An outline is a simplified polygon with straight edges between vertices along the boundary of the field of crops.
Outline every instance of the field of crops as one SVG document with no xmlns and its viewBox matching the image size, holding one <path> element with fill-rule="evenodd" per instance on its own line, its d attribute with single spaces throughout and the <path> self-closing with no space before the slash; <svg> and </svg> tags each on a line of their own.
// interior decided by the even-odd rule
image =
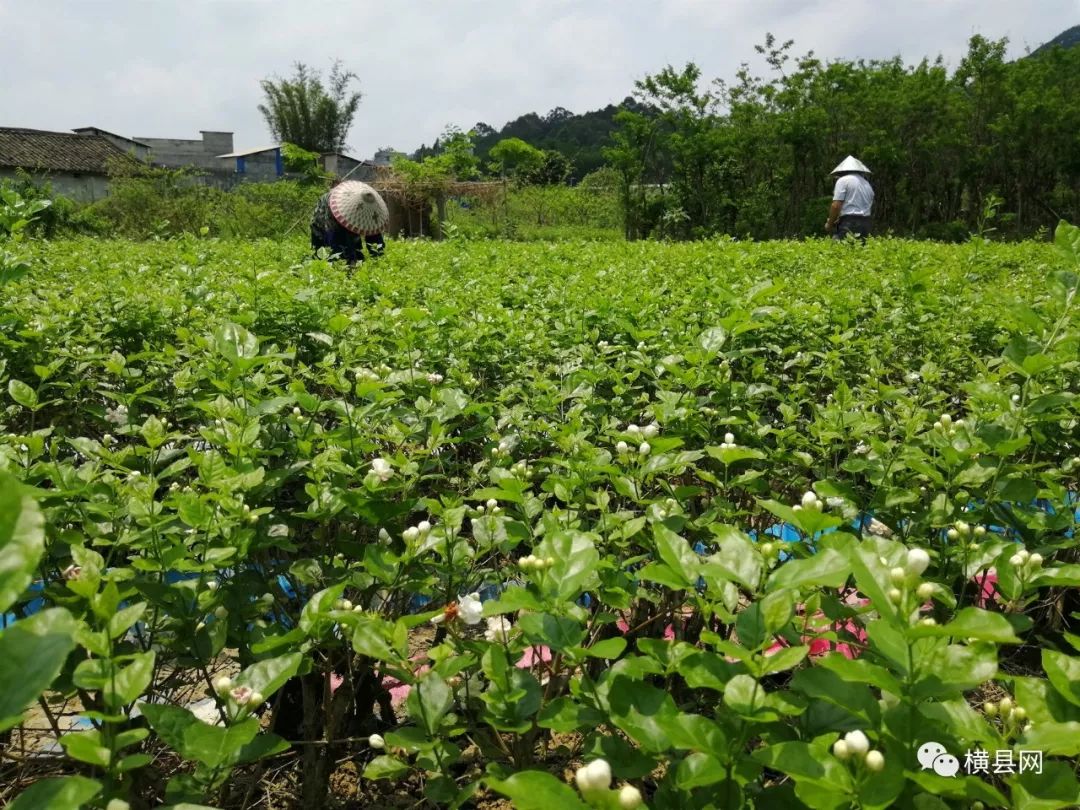
<svg viewBox="0 0 1080 810">
<path fill-rule="evenodd" d="M 15 808 L 267 807 L 696 808 L 1070 808 L 1080 806 L 1080 558 L 1075 537 L 1080 466 L 1080 231 L 1060 225 L 1056 244 L 794 243 L 391 243 L 386 257 L 354 271 L 309 258 L 300 242 L 74 240 L 30 245 L 32 273 L 0 288 L 0 739 L 0 799 Z"/>
</svg>

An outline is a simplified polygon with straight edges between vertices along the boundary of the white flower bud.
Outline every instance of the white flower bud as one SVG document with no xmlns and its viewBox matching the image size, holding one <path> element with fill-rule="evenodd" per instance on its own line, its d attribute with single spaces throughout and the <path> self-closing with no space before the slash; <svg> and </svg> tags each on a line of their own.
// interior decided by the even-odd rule
<svg viewBox="0 0 1080 810">
<path fill-rule="evenodd" d="M 368 744 L 371 748 L 381 750 L 385 748 L 385 740 L 380 734 L 371 734 L 368 739 Z"/>
<path fill-rule="evenodd" d="M 890 572 L 890 580 L 893 585 L 901 586 L 906 581 L 907 573 L 905 569 L 901 567 L 894 567 Z"/>
<path fill-rule="evenodd" d="M 865 764 L 868 770 L 872 772 L 879 772 L 884 769 L 885 762 L 884 757 L 880 751 L 872 750 L 867 753 L 865 760 Z"/>
<path fill-rule="evenodd" d="M 606 790 L 610 787 L 612 776 L 609 764 L 604 759 L 597 759 L 578 769 L 575 775 L 575 780 L 579 789 L 584 793 L 592 791 Z"/>
<path fill-rule="evenodd" d="M 652 438 L 659 434 L 659 427 L 657 423 L 653 422 L 642 429 L 643 435 L 647 438 Z"/>
<path fill-rule="evenodd" d="M 214 681 L 213 684 L 214 690 L 220 695 L 226 695 L 233 687 L 233 682 L 231 678 L 227 676 L 221 676 Z"/>
<path fill-rule="evenodd" d="M 924 601 L 931 598 L 935 592 L 935 588 L 932 583 L 924 582 L 918 586 L 917 591 L 916 590 L 918 597 Z"/>
<path fill-rule="evenodd" d="M 247 701 L 247 705 L 253 707 L 257 707 L 264 703 L 266 698 L 257 690 L 251 692 Z"/>
<path fill-rule="evenodd" d="M 832 751 L 834 755 L 841 760 L 847 760 L 851 755 L 851 751 L 847 742 L 843 739 L 839 739 L 833 744 Z"/>
<path fill-rule="evenodd" d="M 946 427 L 952 424 L 952 419 L 950 415 L 946 413 L 941 415 L 939 419 L 942 425 L 946 426 Z"/>
<path fill-rule="evenodd" d="M 1028 560 L 1028 564 L 1033 568 L 1037 568 L 1041 566 L 1043 562 L 1043 558 L 1041 554 L 1035 553 L 1030 556 Z"/>
<path fill-rule="evenodd" d="M 431 523 L 426 520 L 419 522 L 416 527 L 421 534 L 425 534 L 429 532 L 431 528 Z"/>
<path fill-rule="evenodd" d="M 225 619 L 228 615 L 228 610 L 224 605 L 219 605 L 213 612 L 215 617 L 219 619 Z"/>
<path fill-rule="evenodd" d="M 923 626 L 936 626 L 936 620 L 931 617 L 927 617 L 920 620 L 919 624 Z"/>
<path fill-rule="evenodd" d="M 861 758 L 865 756 L 869 749 L 869 741 L 865 734 L 861 731 L 860 730 L 849 732 L 844 736 L 844 741 L 846 742 L 849 752 L 855 756 Z"/>
<path fill-rule="evenodd" d="M 293 408 L 292 412 L 294 417 L 299 417 L 301 414 L 301 410 L 298 406 Z"/>
<path fill-rule="evenodd" d="M 205 586 L 209 591 L 214 592 L 218 590 L 220 586 L 218 580 L 210 580 L 206 582 Z"/>
<path fill-rule="evenodd" d="M 817 502 L 818 499 L 816 494 L 812 491 L 808 491 L 803 494 L 801 501 L 801 506 L 808 508 L 812 508 L 812 505 Z"/>
<path fill-rule="evenodd" d="M 416 541 L 420 535 L 420 531 L 418 527 L 410 527 L 403 531 L 402 536 L 405 541 L 411 543 Z"/>
<path fill-rule="evenodd" d="M 887 595 L 890 601 L 897 605 L 901 601 L 902 597 L 902 593 L 898 588 L 893 588 L 889 590 Z"/>
<path fill-rule="evenodd" d="M 951 528 L 947 530 L 946 535 L 949 540 L 954 541 L 958 540 L 960 535 L 959 531 L 955 528 Z"/>
<path fill-rule="evenodd" d="M 921 575 L 927 568 L 930 562 L 930 558 L 927 552 L 920 548 L 913 548 L 908 551 L 905 567 L 908 573 L 917 576 Z"/>
<path fill-rule="evenodd" d="M 489 509 L 493 509 L 498 506 L 498 501 L 493 498 L 486 500 L 486 507 Z"/>
<path fill-rule="evenodd" d="M 762 544 L 760 548 L 761 552 L 764 556 L 770 556 L 773 552 L 775 548 L 772 542 L 767 542 Z"/>
<path fill-rule="evenodd" d="M 981 525 L 974 526 L 973 532 L 976 537 L 984 537 L 987 531 L 986 527 Z"/>
<path fill-rule="evenodd" d="M 629 448 L 628 444 L 624 441 L 619 441 L 616 445 L 616 450 L 619 455 L 624 454 L 628 452 Z"/>
<path fill-rule="evenodd" d="M 632 785 L 626 784 L 620 790 L 618 796 L 619 806 L 625 810 L 634 810 L 642 805 L 643 801 L 642 795 L 638 789 Z"/>
<path fill-rule="evenodd" d="M 1016 567 L 1021 567 L 1024 563 L 1024 559 L 1020 555 L 1016 554 L 1011 556 L 1009 560 L 1010 564 Z"/>
<path fill-rule="evenodd" d="M 729 445 L 733 445 L 735 442 L 735 437 L 733 433 L 727 432 L 724 437 L 724 442 Z"/>
<path fill-rule="evenodd" d="M 639 447 L 638 450 L 639 455 L 646 456 L 651 452 L 651 445 L 647 442 L 642 442 Z"/>
<path fill-rule="evenodd" d="M 352 611 L 353 605 L 351 601 L 347 599 L 338 599 L 334 605 L 334 609 L 342 611 Z"/>
</svg>

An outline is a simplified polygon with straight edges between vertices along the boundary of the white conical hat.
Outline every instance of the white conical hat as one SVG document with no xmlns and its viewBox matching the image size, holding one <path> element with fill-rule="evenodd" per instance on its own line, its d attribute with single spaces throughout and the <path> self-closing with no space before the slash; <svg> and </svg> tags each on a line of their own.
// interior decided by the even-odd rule
<svg viewBox="0 0 1080 810">
<path fill-rule="evenodd" d="M 858 172 L 867 174 L 871 174 L 870 170 L 860 161 L 849 154 L 830 174 L 835 174 L 847 172 Z"/>
<path fill-rule="evenodd" d="M 389 212 L 386 203 L 375 189 L 365 183 L 357 181 L 344 181 L 332 189 L 329 195 L 328 204 L 333 217 L 344 227 L 354 234 L 365 235 L 380 233 L 386 226 L 389 220 Z"/>
</svg>

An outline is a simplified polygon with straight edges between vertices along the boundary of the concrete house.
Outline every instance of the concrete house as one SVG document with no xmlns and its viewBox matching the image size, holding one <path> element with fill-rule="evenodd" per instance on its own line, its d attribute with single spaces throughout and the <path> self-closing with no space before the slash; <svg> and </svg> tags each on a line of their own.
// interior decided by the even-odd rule
<svg viewBox="0 0 1080 810">
<path fill-rule="evenodd" d="M 57 132 L 20 128 L 0 128 L 0 180 L 15 179 L 19 169 L 49 182 L 57 193 L 76 200 L 87 202 L 103 198 L 107 193 L 110 168 L 118 162 L 135 162 L 136 158 L 113 140 L 122 136 L 106 137 L 87 130 L 80 132 Z"/>
<path fill-rule="evenodd" d="M 378 166 L 372 161 L 358 159 L 343 153 L 323 153 L 320 158 L 323 171 L 339 178 L 347 177 L 351 180 L 370 182 L 376 179 Z"/>
<path fill-rule="evenodd" d="M 252 149 L 237 151 L 219 155 L 219 159 L 230 162 L 233 166 L 236 177 L 238 181 L 261 182 L 274 181 L 284 176 L 284 161 L 280 145 L 275 145 Z"/>
<path fill-rule="evenodd" d="M 221 156 L 233 151 L 233 132 L 200 131 L 201 139 L 152 138 L 136 136 L 135 140 L 147 146 L 149 151 L 148 160 L 154 166 L 173 169 L 194 168 L 216 173 L 231 172 L 233 168 L 225 161 L 221 160 Z"/>
</svg>

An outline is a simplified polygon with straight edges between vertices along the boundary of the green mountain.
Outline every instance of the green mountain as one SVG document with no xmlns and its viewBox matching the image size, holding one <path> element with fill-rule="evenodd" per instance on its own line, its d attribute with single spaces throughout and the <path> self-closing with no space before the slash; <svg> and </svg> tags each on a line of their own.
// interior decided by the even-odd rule
<svg viewBox="0 0 1080 810">
<path fill-rule="evenodd" d="M 1055 47 L 1071 48 L 1080 45 L 1080 25 L 1076 25 L 1062 32 L 1058 35 L 1032 52 L 1030 56 L 1036 56 L 1049 50 Z"/>
</svg>

